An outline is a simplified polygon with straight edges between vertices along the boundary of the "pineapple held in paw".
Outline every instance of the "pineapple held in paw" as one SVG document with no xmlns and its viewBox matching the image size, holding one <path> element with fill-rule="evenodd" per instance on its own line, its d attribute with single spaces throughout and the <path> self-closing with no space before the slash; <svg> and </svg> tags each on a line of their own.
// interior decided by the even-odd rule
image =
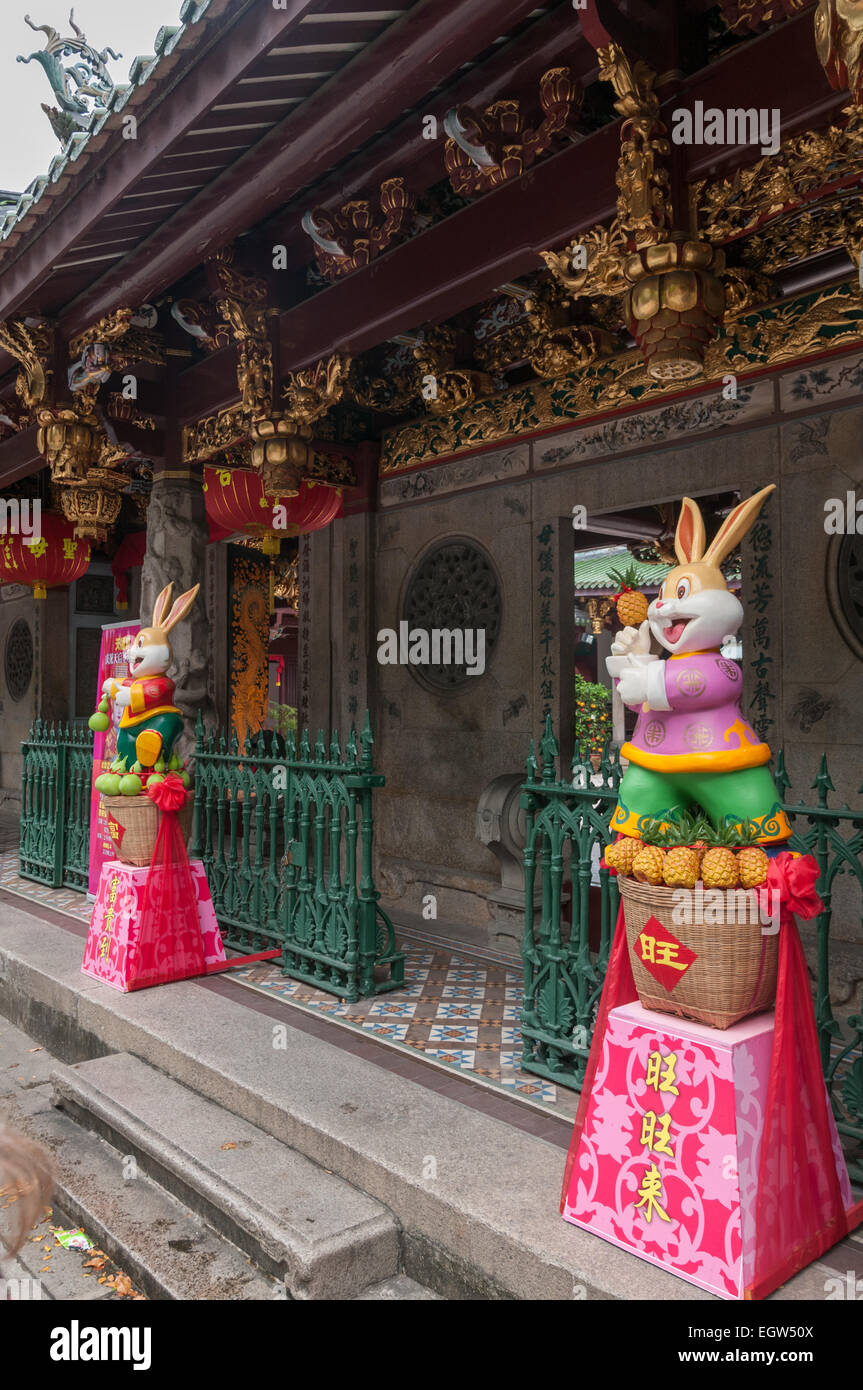
<svg viewBox="0 0 863 1390">
<path fill-rule="evenodd" d="M 671 887 L 679 887 L 694 888 L 700 873 L 699 857 L 694 848 L 678 846 L 667 851 L 662 868 L 662 874 L 665 884 Z"/>
<path fill-rule="evenodd" d="M 661 884 L 663 880 L 663 865 L 667 852 L 662 848 L 656 845 L 645 844 L 634 857 L 632 869 L 635 878 L 639 881 L 655 885 Z"/>
<path fill-rule="evenodd" d="M 760 886 L 766 882 L 769 866 L 769 858 L 765 851 L 759 846 L 751 846 L 740 850 L 736 856 L 740 884 L 746 888 L 752 888 Z"/>
<path fill-rule="evenodd" d="M 633 871 L 633 862 L 637 854 L 644 846 L 640 840 L 627 837 L 623 837 L 614 843 L 606 847 L 604 855 L 605 861 L 609 868 L 613 868 L 619 873 L 631 875 Z"/>
<path fill-rule="evenodd" d="M 630 565 L 621 573 L 615 573 L 611 576 L 620 584 L 620 591 L 614 597 L 618 619 L 622 626 L 638 628 L 647 619 L 649 606 L 647 597 L 637 590 L 638 576 L 634 565 Z"/>
<path fill-rule="evenodd" d="M 701 875 L 705 887 L 730 889 L 736 886 L 738 881 L 738 866 L 736 857 L 730 848 L 722 847 L 713 847 L 704 854 L 701 865 Z"/>
</svg>

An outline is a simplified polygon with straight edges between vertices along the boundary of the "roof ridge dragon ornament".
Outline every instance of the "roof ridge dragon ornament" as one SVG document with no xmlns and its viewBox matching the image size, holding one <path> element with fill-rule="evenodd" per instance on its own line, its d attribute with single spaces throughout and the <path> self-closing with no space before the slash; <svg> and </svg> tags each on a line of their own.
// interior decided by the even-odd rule
<svg viewBox="0 0 863 1390">
<path fill-rule="evenodd" d="M 99 52 L 87 42 L 86 35 L 75 23 L 73 8 L 68 20 L 75 37 L 64 37 L 49 24 L 36 25 L 27 14 L 24 20 L 33 31 L 46 33 L 47 38 L 45 47 L 28 55 L 18 55 L 17 61 L 26 64 L 35 60 L 42 66 L 51 85 L 58 107 L 42 105 L 58 138 L 64 145 L 74 131 L 86 129 L 93 111 L 105 111 L 115 90 L 115 85 L 106 66 L 109 58 L 117 60 L 123 56 L 107 46 Z"/>
</svg>

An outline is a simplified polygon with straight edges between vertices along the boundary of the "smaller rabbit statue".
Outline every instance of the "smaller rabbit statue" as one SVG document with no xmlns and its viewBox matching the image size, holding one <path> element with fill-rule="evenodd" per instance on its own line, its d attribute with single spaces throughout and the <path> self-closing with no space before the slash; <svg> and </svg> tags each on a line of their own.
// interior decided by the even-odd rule
<svg viewBox="0 0 863 1390">
<path fill-rule="evenodd" d="M 635 837 L 644 818 L 668 820 L 696 803 L 719 825 L 755 822 L 760 844 L 781 844 L 793 833 L 768 765 L 772 752 L 744 718 L 741 707 L 742 677 L 739 665 L 721 654 L 722 641 L 737 632 L 743 619 L 743 606 L 727 586 L 719 566 L 752 526 L 764 502 L 776 485 L 769 485 L 734 508 L 707 549 L 704 522 L 696 502 L 684 497 L 675 538 L 678 567 L 672 568 L 640 627 L 626 627 L 614 641 L 606 665 L 625 704 L 641 711 L 632 738 L 620 748 L 629 765 L 619 788 L 619 801 L 610 825 L 613 831 Z M 651 649 L 651 636 L 670 654 L 664 661 Z"/>
<path fill-rule="evenodd" d="M 178 597 L 169 611 L 173 585 L 169 583 L 158 596 L 154 605 L 152 626 L 140 630 L 129 650 L 129 675 L 121 683 L 109 677 L 102 686 L 103 697 L 123 711 L 118 730 L 117 747 L 118 757 L 125 758 L 129 766 L 138 763 L 144 769 L 152 769 L 157 762 L 170 759 L 173 746 L 183 727 L 183 715 L 173 702 L 175 685 L 165 674 L 173 659 L 168 635 L 179 621 L 188 614 L 200 589 L 200 583 Z"/>
</svg>

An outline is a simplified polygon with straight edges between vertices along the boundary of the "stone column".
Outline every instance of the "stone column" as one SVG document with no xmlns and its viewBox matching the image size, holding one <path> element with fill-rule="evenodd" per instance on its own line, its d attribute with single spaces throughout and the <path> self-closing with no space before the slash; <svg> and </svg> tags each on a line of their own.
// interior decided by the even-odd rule
<svg viewBox="0 0 863 1390">
<path fill-rule="evenodd" d="M 553 728 L 560 746 L 562 776 L 568 777 L 574 742 L 574 708 L 573 537 L 571 519 L 567 517 L 535 518 L 533 522 L 533 630 L 532 634 L 534 735 L 537 755 L 547 713 L 551 714 Z"/>
<path fill-rule="evenodd" d="M 169 470 L 155 475 L 147 517 L 147 548 L 142 568 L 141 625 L 150 627 L 155 599 L 168 582 L 173 582 L 175 597 L 201 582 L 202 589 L 190 614 L 173 629 L 170 637 L 173 661 L 168 674 L 176 683 L 176 702 L 188 722 L 180 743 L 181 752 L 187 754 L 194 740 L 194 725 L 199 709 L 208 724 L 215 723 L 215 714 L 208 688 L 208 673 L 212 660 L 211 639 L 204 594 L 208 532 L 201 475 L 195 476 L 188 470 Z M 226 614 L 220 641 L 227 641 L 227 618 Z"/>
<path fill-rule="evenodd" d="M 366 709 L 370 711 L 374 730 L 374 712 L 372 704 L 376 687 L 375 673 L 377 645 L 372 632 L 373 559 L 372 514 L 365 512 L 344 517 L 335 523 L 333 529 L 333 600 L 332 605 L 333 721 L 344 737 L 354 724 L 359 732 L 363 727 Z"/>
</svg>

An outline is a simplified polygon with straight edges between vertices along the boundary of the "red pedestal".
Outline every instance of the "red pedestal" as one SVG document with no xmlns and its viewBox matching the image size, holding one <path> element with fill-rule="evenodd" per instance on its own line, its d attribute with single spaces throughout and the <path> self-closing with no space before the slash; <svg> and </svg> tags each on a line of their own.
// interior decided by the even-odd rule
<svg viewBox="0 0 863 1390">
<path fill-rule="evenodd" d="M 144 886 L 149 872 L 149 867 L 138 868 L 118 861 L 108 861 L 102 865 L 98 888 L 81 971 L 126 993 L 133 987 L 129 982 L 139 976 L 137 928 Z M 196 892 L 197 908 L 206 966 L 225 962 L 225 953 L 202 861 L 189 861 Z M 159 981 L 166 982 L 172 977 L 168 967 L 167 978 Z M 183 972 L 179 969 L 176 978 L 183 978 Z"/>
<path fill-rule="evenodd" d="M 636 1002 L 612 1009 L 563 1208 L 564 1219 L 725 1299 L 741 1299 L 754 1279 L 756 1202 L 760 1169 L 760 1146 L 773 1041 L 774 1015 L 766 1012 L 722 1031 L 650 1011 Z M 831 1112 L 833 1155 L 846 1211 L 853 1203 L 849 1181 Z"/>
</svg>

